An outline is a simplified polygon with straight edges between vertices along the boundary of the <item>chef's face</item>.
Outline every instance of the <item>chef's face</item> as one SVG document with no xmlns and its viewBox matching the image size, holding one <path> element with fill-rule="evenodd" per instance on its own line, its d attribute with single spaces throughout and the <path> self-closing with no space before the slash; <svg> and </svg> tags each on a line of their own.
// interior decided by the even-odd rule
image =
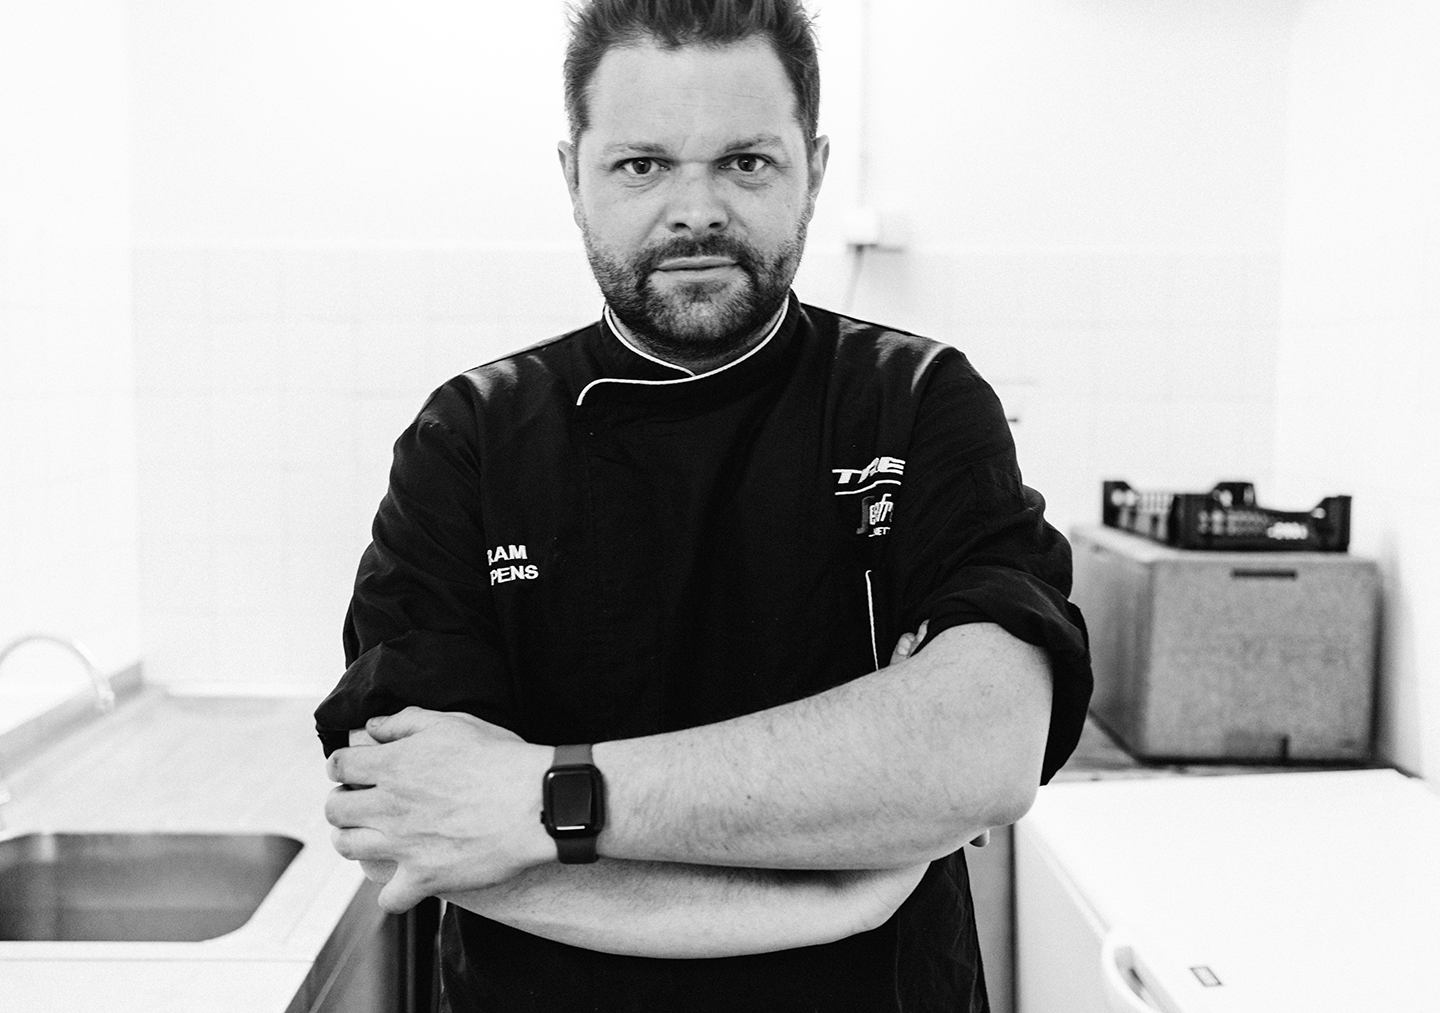
<svg viewBox="0 0 1440 1013">
<path fill-rule="evenodd" d="M 793 280 L 829 152 L 826 138 L 809 145 L 795 114 L 794 93 L 778 58 L 764 38 L 723 46 L 689 46 L 667 50 L 651 42 L 609 49 L 597 67 L 587 93 L 589 124 L 574 146 L 561 142 L 560 154 L 574 210 L 596 278 L 611 308 L 629 328 L 661 352 L 682 360 L 721 360 L 743 347 L 778 312 Z"/>
</svg>

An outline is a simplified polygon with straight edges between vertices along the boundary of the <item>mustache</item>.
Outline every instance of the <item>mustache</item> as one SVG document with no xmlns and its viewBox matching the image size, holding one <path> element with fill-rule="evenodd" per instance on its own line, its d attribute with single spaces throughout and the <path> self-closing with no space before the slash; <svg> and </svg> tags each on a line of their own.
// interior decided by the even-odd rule
<svg viewBox="0 0 1440 1013">
<path fill-rule="evenodd" d="M 676 237 L 646 251 L 637 261 L 638 277 L 643 279 L 659 268 L 659 264 L 672 258 L 705 257 L 723 257 L 733 260 L 740 269 L 753 276 L 759 264 L 759 259 L 751 248 L 733 236 L 719 235 L 697 237 Z"/>
</svg>

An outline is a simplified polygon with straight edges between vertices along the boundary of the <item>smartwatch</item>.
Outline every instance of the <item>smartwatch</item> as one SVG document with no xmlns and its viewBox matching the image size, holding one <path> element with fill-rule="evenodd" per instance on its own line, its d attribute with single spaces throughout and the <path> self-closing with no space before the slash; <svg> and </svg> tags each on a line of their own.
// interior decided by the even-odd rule
<svg viewBox="0 0 1440 1013">
<path fill-rule="evenodd" d="M 554 761 L 543 777 L 541 821 L 556 844 L 559 861 L 564 864 L 594 863 L 597 859 L 596 840 L 604 825 L 604 784 L 600 771 L 592 762 L 591 745 L 555 746 Z"/>
</svg>

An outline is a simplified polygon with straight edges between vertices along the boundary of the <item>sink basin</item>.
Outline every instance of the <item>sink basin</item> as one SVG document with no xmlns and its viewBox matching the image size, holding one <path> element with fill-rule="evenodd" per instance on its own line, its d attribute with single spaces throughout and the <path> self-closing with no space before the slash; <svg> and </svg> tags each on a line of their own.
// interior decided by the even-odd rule
<svg viewBox="0 0 1440 1013">
<path fill-rule="evenodd" d="M 0 842 L 0 941 L 200 941 L 229 933 L 245 924 L 303 845 L 297 839 L 269 834 L 72 833 L 35 833 Z"/>
</svg>

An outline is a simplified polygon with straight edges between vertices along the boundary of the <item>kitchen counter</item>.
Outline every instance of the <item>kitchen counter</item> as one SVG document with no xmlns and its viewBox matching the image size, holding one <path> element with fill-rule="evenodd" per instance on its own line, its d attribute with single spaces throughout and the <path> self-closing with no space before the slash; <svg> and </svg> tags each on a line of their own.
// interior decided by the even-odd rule
<svg viewBox="0 0 1440 1013">
<path fill-rule="evenodd" d="M 375 891 L 355 864 L 342 859 L 332 850 L 321 806 L 329 787 L 311 717 L 311 699 L 175 696 L 147 687 L 110 713 L 7 762 L 11 802 L 3 807 L 3 838 L 39 831 L 204 832 L 276 833 L 296 838 L 304 845 L 247 924 L 230 934 L 199 942 L 0 942 L 0 994 L 7 1013 L 95 1008 L 99 1004 L 110 1012 L 284 1013 L 309 1010 L 330 986 L 330 974 L 359 939 L 373 933 L 384 917 L 374 904 Z"/>
</svg>

